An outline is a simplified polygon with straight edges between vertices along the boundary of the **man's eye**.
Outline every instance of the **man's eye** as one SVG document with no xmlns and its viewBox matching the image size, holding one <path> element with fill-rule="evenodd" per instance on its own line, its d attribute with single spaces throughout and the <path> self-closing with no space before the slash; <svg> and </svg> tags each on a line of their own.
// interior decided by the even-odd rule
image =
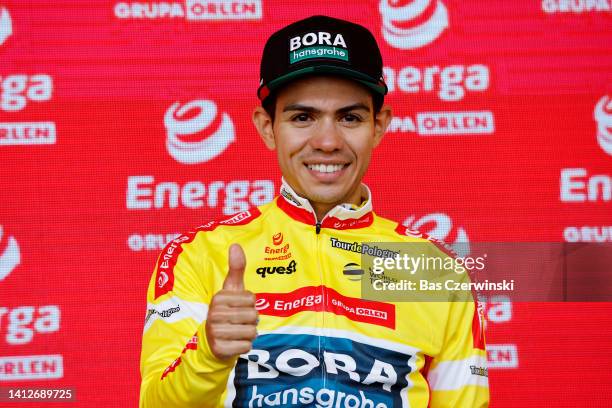
<svg viewBox="0 0 612 408">
<path fill-rule="evenodd" d="M 350 122 L 358 122 L 362 121 L 362 119 L 359 115 L 353 114 L 346 114 L 342 119 L 343 121 Z"/>
<path fill-rule="evenodd" d="M 309 120 L 310 118 L 308 114 L 304 113 L 300 113 L 292 117 L 292 119 L 293 121 L 304 122 Z"/>
</svg>

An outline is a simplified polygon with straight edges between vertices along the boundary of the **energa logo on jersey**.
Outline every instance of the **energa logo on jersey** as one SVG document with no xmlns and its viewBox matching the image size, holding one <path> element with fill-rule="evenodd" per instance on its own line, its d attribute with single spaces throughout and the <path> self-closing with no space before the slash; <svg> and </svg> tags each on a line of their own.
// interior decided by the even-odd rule
<svg viewBox="0 0 612 408">
<path fill-rule="evenodd" d="M 441 213 L 430 213 L 418 219 L 413 215 L 409 216 L 401 224 L 415 231 L 421 231 L 434 238 L 449 244 L 459 257 L 463 257 L 468 256 L 470 252 L 469 238 L 466 231 L 463 227 L 458 227 L 454 228 L 452 220 L 447 214 Z"/>
<path fill-rule="evenodd" d="M 612 99 L 607 95 L 601 98 L 596 105 L 594 112 L 594 118 L 597 123 L 597 137 L 600 147 L 608 154 L 612 156 Z"/>
<path fill-rule="evenodd" d="M 195 100 L 182 105 L 178 102 L 174 103 L 166 112 L 164 122 L 167 133 L 166 147 L 169 154 L 177 161 L 184 164 L 194 164 L 203 163 L 213 159 L 225 151 L 230 144 L 235 141 L 235 131 L 233 122 L 227 113 L 219 111 L 216 104 L 212 101 L 206 100 Z"/>
<path fill-rule="evenodd" d="M 408 384 L 408 374 L 415 370 L 415 355 L 407 350 L 395 350 L 387 344 L 376 345 L 376 339 L 368 339 L 366 344 L 355 339 L 337 336 L 330 332 L 328 336 L 322 337 L 306 334 L 284 334 L 278 333 L 262 334 L 255 339 L 252 350 L 240 357 L 236 365 L 234 379 L 228 394 L 233 397 L 233 405 L 243 407 L 274 407 L 307 406 L 322 408 L 344 407 L 379 408 L 406 407 L 405 395 Z"/>
<path fill-rule="evenodd" d="M 448 26 L 448 11 L 441 0 L 380 0 L 379 9 L 382 19 L 382 34 L 387 43 L 393 47 L 405 50 L 418 48 L 429 44 L 439 37 Z"/>
<path fill-rule="evenodd" d="M 18 244 L 14 237 L 10 236 L 4 237 L 2 225 L 0 228 L 0 281 L 7 277 L 19 264 L 21 260 L 20 252 Z"/>
<path fill-rule="evenodd" d="M 2 45 L 5 41 L 12 33 L 12 25 L 10 15 L 7 9 L 3 7 L 0 7 L 0 45 Z"/>
</svg>

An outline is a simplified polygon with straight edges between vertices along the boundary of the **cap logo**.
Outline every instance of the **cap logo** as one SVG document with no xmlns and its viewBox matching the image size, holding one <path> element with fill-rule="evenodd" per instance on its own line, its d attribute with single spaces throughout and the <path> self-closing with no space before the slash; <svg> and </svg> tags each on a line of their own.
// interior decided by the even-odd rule
<svg viewBox="0 0 612 408">
<path fill-rule="evenodd" d="M 303 60 L 314 58 L 326 58 L 347 61 L 349 56 L 347 46 L 342 34 L 334 34 L 332 40 L 332 34 L 327 32 L 310 32 L 301 36 L 297 36 L 290 39 L 289 44 L 289 53 L 290 65 Z"/>
</svg>

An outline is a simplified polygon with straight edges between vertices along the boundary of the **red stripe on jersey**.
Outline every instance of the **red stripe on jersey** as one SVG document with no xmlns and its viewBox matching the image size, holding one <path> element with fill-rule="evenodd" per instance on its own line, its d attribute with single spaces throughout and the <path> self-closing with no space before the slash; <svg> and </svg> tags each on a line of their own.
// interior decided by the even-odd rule
<svg viewBox="0 0 612 408">
<path fill-rule="evenodd" d="M 370 212 L 357 219 L 347 219 L 343 220 L 333 217 L 325 218 L 321 226 L 324 228 L 331 228 L 339 230 L 352 229 L 362 228 L 369 227 L 373 222 L 373 214 Z"/>
<path fill-rule="evenodd" d="M 309 211 L 303 208 L 298 207 L 288 202 L 283 196 L 279 196 L 276 202 L 277 206 L 287 214 L 287 215 L 296 220 L 309 225 L 315 225 L 316 221 L 315 215 Z"/>
<path fill-rule="evenodd" d="M 256 293 L 256 308 L 260 314 L 265 315 L 288 317 L 304 311 L 321 312 L 329 312 L 346 317 L 351 320 L 395 329 L 396 320 L 395 311 L 395 305 L 387 303 L 344 296 L 335 290 L 324 286 L 308 286 L 286 293 Z"/>
<path fill-rule="evenodd" d="M 431 400 L 431 396 L 432 392 L 428 382 L 427 378 L 431 364 L 431 363 L 433 359 L 432 357 L 428 355 L 424 355 L 424 357 L 425 361 L 423 366 L 420 371 L 422 375 L 426 380 L 426 381 L 428 388 L 428 395 L 429 393 L 427 407 L 430 407 Z"/>
<path fill-rule="evenodd" d="M 174 372 L 179 365 L 181 364 L 182 360 L 180 356 L 169 365 L 164 371 L 160 379 L 163 380 L 170 372 Z M 186 350 L 197 350 L 198 342 L 197 331 L 196 334 L 191 338 L 183 349 L 181 355 L 185 354 Z"/>
<path fill-rule="evenodd" d="M 182 244 L 192 242 L 197 232 L 194 231 L 187 234 L 182 235 L 168 243 L 160 255 L 157 263 L 155 283 L 155 299 L 167 293 L 173 289 L 174 281 L 174 267 L 178 259 L 178 257 L 183 250 Z"/>
<path fill-rule="evenodd" d="M 173 289 L 174 281 L 174 268 L 177 262 L 179 256 L 183 250 L 183 245 L 192 242 L 195 238 L 198 232 L 205 231 L 211 231 L 221 225 L 246 225 L 262 213 L 256 207 L 250 210 L 238 213 L 228 218 L 218 221 L 211 221 L 186 234 L 182 235 L 168 243 L 162 252 L 158 259 L 156 270 L 155 285 L 155 299 L 169 292 Z"/>
<path fill-rule="evenodd" d="M 395 230 L 399 235 L 425 239 L 433 244 L 441 251 L 445 254 L 456 259 L 458 256 L 454 249 L 450 245 L 443 241 L 435 238 L 427 234 L 420 231 L 414 230 L 400 224 L 398 224 Z"/>
<path fill-rule="evenodd" d="M 474 348 L 485 350 L 484 322 L 483 303 L 475 299 L 475 307 L 472 324 L 472 331 Z"/>
<path fill-rule="evenodd" d="M 398 223 L 397 227 L 395 228 L 395 232 L 402 236 L 410 236 L 416 238 L 422 238 L 426 239 L 426 234 L 421 233 L 420 231 L 414 230 L 411 229 L 403 225 Z"/>
<path fill-rule="evenodd" d="M 368 212 L 368 213 L 359 218 L 340 219 L 335 217 L 325 217 L 320 227 L 340 230 L 351 229 L 355 229 L 369 227 L 373 222 L 374 217 L 372 212 Z M 314 226 L 316 222 L 316 215 L 306 209 L 295 206 L 288 202 L 283 196 L 279 196 L 276 202 L 279 208 L 292 218 L 303 223 Z"/>
<path fill-rule="evenodd" d="M 164 379 L 168 374 L 175 371 L 176 367 L 178 367 L 181 363 L 181 357 L 179 357 L 168 366 L 164 371 L 161 376 L 160 381 Z"/>
</svg>

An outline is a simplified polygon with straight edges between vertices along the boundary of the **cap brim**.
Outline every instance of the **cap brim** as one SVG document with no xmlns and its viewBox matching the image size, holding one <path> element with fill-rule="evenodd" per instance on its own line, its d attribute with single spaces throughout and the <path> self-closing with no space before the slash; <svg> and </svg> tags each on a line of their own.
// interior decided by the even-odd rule
<svg viewBox="0 0 612 408">
<path fill-rule="evenodd" d="M 348 68 L 331 65 L 318 65 L 304 68 L 290 72 L 263 85 L 258 90 L 258 96 L 263 101 L 269 94 L 274 92 L 289 82 L 310 75 L 328 74 L 335 75 L 351 79 L 362 84 L 374 92 L 382 96 L 386 95 L 387 91 L 387 86 L 383 81 L 379 81 L 360 72 Z"/>
</svg>

